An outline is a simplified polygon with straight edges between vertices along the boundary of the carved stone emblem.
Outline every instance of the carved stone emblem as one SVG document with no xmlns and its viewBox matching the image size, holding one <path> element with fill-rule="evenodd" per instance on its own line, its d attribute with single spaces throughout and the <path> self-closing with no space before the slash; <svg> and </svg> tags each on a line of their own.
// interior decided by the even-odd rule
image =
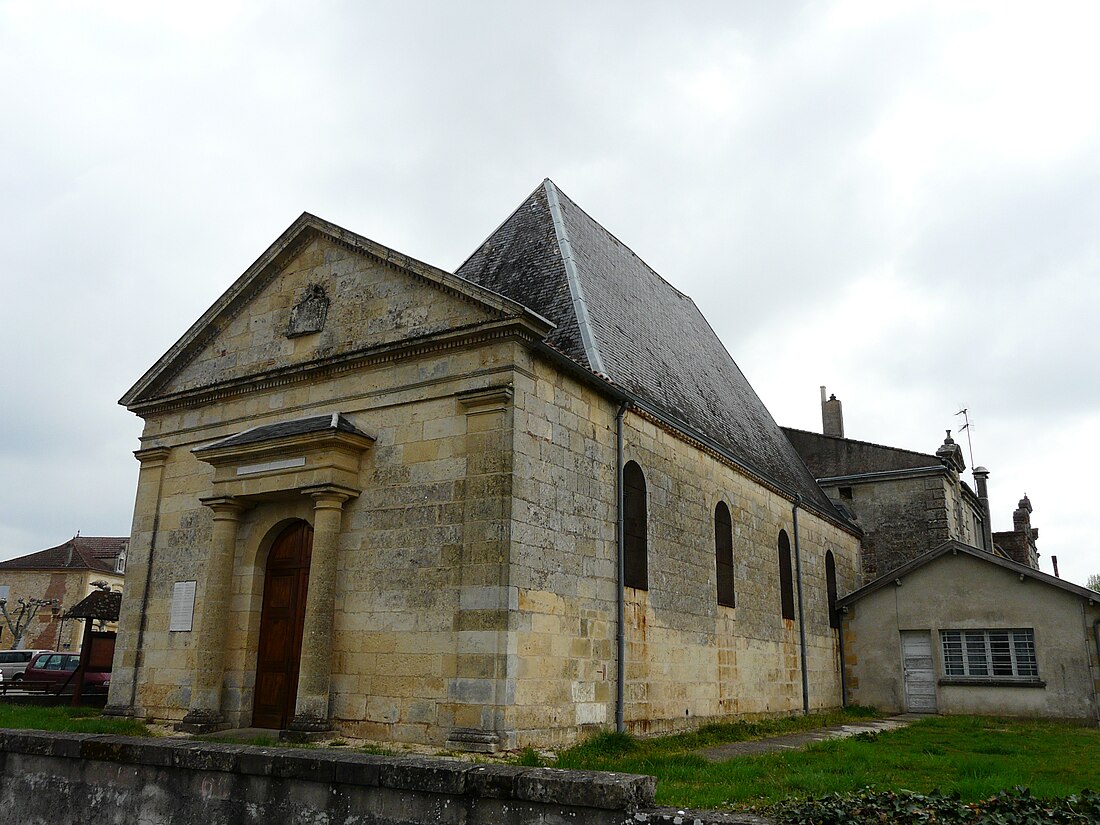
<svg viewBox="0 0 1100 825">
<path fill-rule="evenodd" d="M 286 337 L 291 338 L 320 332 L 324 326 L 330 301 L 321 285 L 312 283 L 306 290 L 302 298 L 291 310 Z"/>
</svg>

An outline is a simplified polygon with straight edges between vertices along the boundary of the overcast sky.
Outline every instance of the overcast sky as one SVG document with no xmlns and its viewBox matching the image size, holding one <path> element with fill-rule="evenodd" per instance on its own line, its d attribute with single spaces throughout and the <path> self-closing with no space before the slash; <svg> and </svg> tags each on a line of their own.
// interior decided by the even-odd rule
<svg viewBox="0 0 1100 825">
<path fill-rule="evenodd" d="M 452 271 L 546 176 L 699 305 L 779 423 L 819 431 L 821 383 L 843 400 L 848 437 L 932 453 L 969 408 L 975 460 L 990 469 L 994 530 L 1010 529 L 1018 498 L 1030 494 L 1044 571 L 1056 554 L 1063 577 L 1080 582 L 1099 569 L 1100 353 L 1095 323 L 1100 305 L 1100 7 L 1093 3 L 703 2 L 364 2 L 70 3 L 0 0 L 0 235 L 4 374 L 0 426 L 0 560 L 53 546 L 74 535 L 125 535 L 130 531 L 141 421 L 115 402 L 303 210 Z"/>
</svg>

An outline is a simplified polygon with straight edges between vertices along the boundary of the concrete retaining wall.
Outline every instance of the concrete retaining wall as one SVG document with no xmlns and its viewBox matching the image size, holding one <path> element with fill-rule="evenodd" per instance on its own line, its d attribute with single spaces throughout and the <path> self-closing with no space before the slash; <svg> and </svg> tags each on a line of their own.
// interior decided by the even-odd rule
<svg viewBox="0 0 1100 825">
<path fill-rule="evenodd" d="M 176 740 L 29 731 L 0 731 L 0 810 L 19 814 L 12 820 L 28 825 L 131 825 L 244 825 L 309 823 L 313 825 L 553 825 L 602 825 L 659 822 L 699 825 L 766 822 L 756 817 L 715 814 L 701 815 L 652 807 L 656 784 L 654 777 L 473 763 L 437 758 L 380 756 L 328 750 L 270 748 Z"/>
</svg>

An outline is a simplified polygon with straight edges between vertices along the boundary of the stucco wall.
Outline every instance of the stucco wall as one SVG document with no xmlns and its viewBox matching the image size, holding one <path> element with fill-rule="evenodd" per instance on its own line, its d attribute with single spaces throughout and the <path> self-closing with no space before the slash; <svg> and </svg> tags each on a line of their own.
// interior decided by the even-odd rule
<svg viewBox="0 0 1100 825">
<path fill-rule="evenodd" d="M 9 586 L 7 610 L 15 621 L 19 608 L 17 599 L 58 599 L 60 611 L 55 615 L 48 606 L 41 608 L 24 631 L 21 647 L 25 649 L 67 650 L 80 651 L 84 620 L 59 620 L 62 614 L 96 589 L 91 585 L 91 581 L 105 579 L 116 591 L 123 586 L 123 577 L 100 571 L 76 570 L 0 570 L 0 584 Z M 0 648 L 7 649 L 12 647 L 14 640 L 7 625 L 3 622 Z"/>
<path fill-rule="evenodd" d="M 1045 687 L 959 686 L 936 684 L 937 710 L 947 714 L 977 713 L 1098 720 L 1096 646 L 1093 624 L 1100 616 L 1100 606 L 1090 605 L 1081 597 L 962 553 L 955 555 L 947 554 L 904 576 L 899 587 L 892 584 L 872 592 L 850 607 L 845 621 L 850 700 L 894 713 L 906 710 L 900 634 L 908 630 L 930 630 L 936 681 L 944 677 L 943 652 L 938 631 L 949 629 L 1002 629 L 1033 628 L 1039 677 Z"/>
</svg>

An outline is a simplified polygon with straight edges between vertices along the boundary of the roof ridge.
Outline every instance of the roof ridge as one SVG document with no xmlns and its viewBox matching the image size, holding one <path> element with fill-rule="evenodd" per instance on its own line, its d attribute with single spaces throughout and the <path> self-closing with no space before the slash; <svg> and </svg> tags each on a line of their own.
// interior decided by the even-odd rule
<svg viewBox="0 0 1100 825">
<path fill-rule="evenodd" d="M 547 177 L 543 183 L 560 254 L 565 268 L 566 277 L 586 356 L 593 371 L 600 375 L 605 375 L 606 373 L 590 320 L 578 269 L 572 251 L 572 247 L 564 221 L 559 200 L 557 186 Z"/>
<path fill-rule="evenodd" d="M 570 202 L 572 207 L 576 209 L 608 236 L 629 253 L 653 275 L 681 297 L 691 301 L 694 305 L 694 300 L 689 295 L 678 288 L 665 278 L 645 261 L 631 246 L 624 242 L 575 201 L 557 187 L 549 177 L 543 183 L 549 182 L 560 195 Z"/>
</svg>

